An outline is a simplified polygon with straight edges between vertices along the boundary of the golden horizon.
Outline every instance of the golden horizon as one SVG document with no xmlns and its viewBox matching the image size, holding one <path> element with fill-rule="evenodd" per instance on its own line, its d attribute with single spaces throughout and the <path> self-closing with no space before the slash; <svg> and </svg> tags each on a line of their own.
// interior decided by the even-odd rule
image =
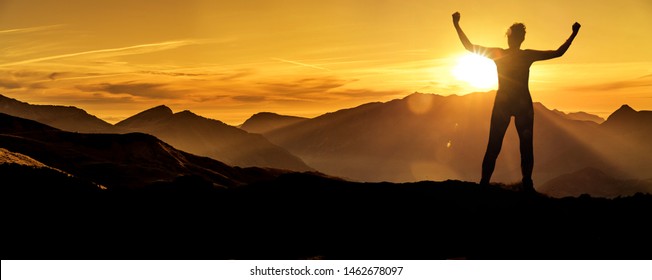
<svg viewBox="0 0 652 280">
<path fill-rule="evenodd" d="M 590 7 L 558 0 L 541 3 L 514 4 L 505 0 L 489 6 L 429 1 L 334 1 L 327 3 L 299 1 L 249 1 L 245 2 L 196 0 L 179 3 L 162 3 L 146 1 L 69 1 L 11 1 L 4 1 L 0 15 L 0 38 L 5 43 L 0 49 L 0 93 L 33 104 L 55 104 L 77 106 L 111 123 L 162 103 L 176 110 L 187 110 L 234 125 L 240 124 L 254 113 L 268 111 L 280 114 L 309 117 L 370 102 L 382 102 L 420 92 L 448 95 L 490 90 L 485 85 L 477 87 L 457 78 L 453 72 L 460 58 L 467 54 L 457 39 L 449 14 L 459 10 L 463 15 L 462 24 L 473 43 L 506 48 L 504 31 L 514 21 L 525 22 L 528 31 L 523 48 L 556 49 L 570 33 L 572 22 L 579 21 L 584 27 L 564 57 L 531 66 L 530 87 L 533 99 L 551 108 L 567 112 L 583 111 L 605 117 L 625 103 L 638 110 L 652 110 L 652 52 L 652 41 L 645 26 L 652 26 L 652 3 L 642 0 L 626 0 L 624 4 L 600 0 Z"/>
</svg>

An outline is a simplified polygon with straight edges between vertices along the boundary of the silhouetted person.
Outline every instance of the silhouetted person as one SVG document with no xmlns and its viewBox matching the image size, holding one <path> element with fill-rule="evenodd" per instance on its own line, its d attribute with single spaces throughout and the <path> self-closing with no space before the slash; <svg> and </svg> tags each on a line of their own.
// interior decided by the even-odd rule
<svg viewBox="0 0 652 280">
<path fill-rule="evenodd" d="M 580 24 L 576 22 L 572 27 L 572 33 L 566 42 L 561 45 L 557 50 L 542 51 L 536 50 L 521 50 L 520 47 L 525 37 L 525 26 L 521 23 L 515 23 L 507 30 L 508 49 L 496 48 L 489 48 L 472 44 L 459 25 L 460 15 L 457 11 L 452 16 L 454 25 L 460 39 L 466 50 L 485 56 L 493 60 L 497 66 L 498 82 L 498 88 L 492 112 L 489 139 L 487 148 L 482 165 L 482 176 L 480 184 L 488 185 L 495 167 L 495 163 L 501 149 L 503 138 L 510 121 L 511 116 L 515 116 L 515 123 L 520 142 L 521 164 L 523 190 L 534 192 L 532 179 L 533 161 L 533 106 L 528 86 L 529 72 L 530 65 L 535 61 L 551 59 L 562 56 L 567 50 L 576 36 L 580 28 Z"/>
</svg>

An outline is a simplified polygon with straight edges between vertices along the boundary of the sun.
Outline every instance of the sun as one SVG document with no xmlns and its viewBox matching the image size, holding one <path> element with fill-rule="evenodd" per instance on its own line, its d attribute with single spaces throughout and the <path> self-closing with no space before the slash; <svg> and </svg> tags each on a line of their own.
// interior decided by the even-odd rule
<svg viewBox="0 0 652 280">
<path fill-rule="evenodd" d="M 457 79 L 466 82 L 471 86 L 478 89 L 489 89 L 497 87 L 497 76 L 496 67 L 493 61 L 483 56 L 475 54 L 466 54 L 458 59 L 457 65 L 453 68 L 452 73 Z"/>
</svg>

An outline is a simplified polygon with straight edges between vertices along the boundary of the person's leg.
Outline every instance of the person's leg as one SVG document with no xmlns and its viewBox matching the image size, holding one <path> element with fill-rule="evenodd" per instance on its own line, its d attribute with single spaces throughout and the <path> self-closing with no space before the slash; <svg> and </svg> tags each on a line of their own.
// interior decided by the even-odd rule
<svg viewBox="0 0 652 280">
<path fill-rule="evenodd" d="M 533 110 L 529 110 L 524 113 L 520 114 L 515 117 L 515 123 L 520 142 L 521 165 L 523 188 L 526 191 L 534 191 L 532 177 L 534 157 L 533 154 Z"/>
<path fill-rule="evenodd" d="M 510 121 L 510 115 L 500 108 L 497 108 L 494 104 L 494 108 L 492 112 L 490 130 L 489 138 L 487 148 L 482 165 L 482 177 L 480 183 L 482 185 L 488 185 L 489 183 L 495 167 L 496 160 L 500 152 L 505 133 Z"/>
</svg>

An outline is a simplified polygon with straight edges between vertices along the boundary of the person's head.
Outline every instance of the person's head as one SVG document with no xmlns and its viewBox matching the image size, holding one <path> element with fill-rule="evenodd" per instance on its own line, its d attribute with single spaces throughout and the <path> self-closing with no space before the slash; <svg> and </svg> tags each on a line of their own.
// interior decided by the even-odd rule
<svg viewBox="0 0 652 280">
<path fill-rule="evenodd" d="M 522 23 L 514 23 L 507 31 L 508 44 L 510 48 L 520 48 L 521 45 L 525 38 L 526 29 L 524 24 Z"/>
</svg>

